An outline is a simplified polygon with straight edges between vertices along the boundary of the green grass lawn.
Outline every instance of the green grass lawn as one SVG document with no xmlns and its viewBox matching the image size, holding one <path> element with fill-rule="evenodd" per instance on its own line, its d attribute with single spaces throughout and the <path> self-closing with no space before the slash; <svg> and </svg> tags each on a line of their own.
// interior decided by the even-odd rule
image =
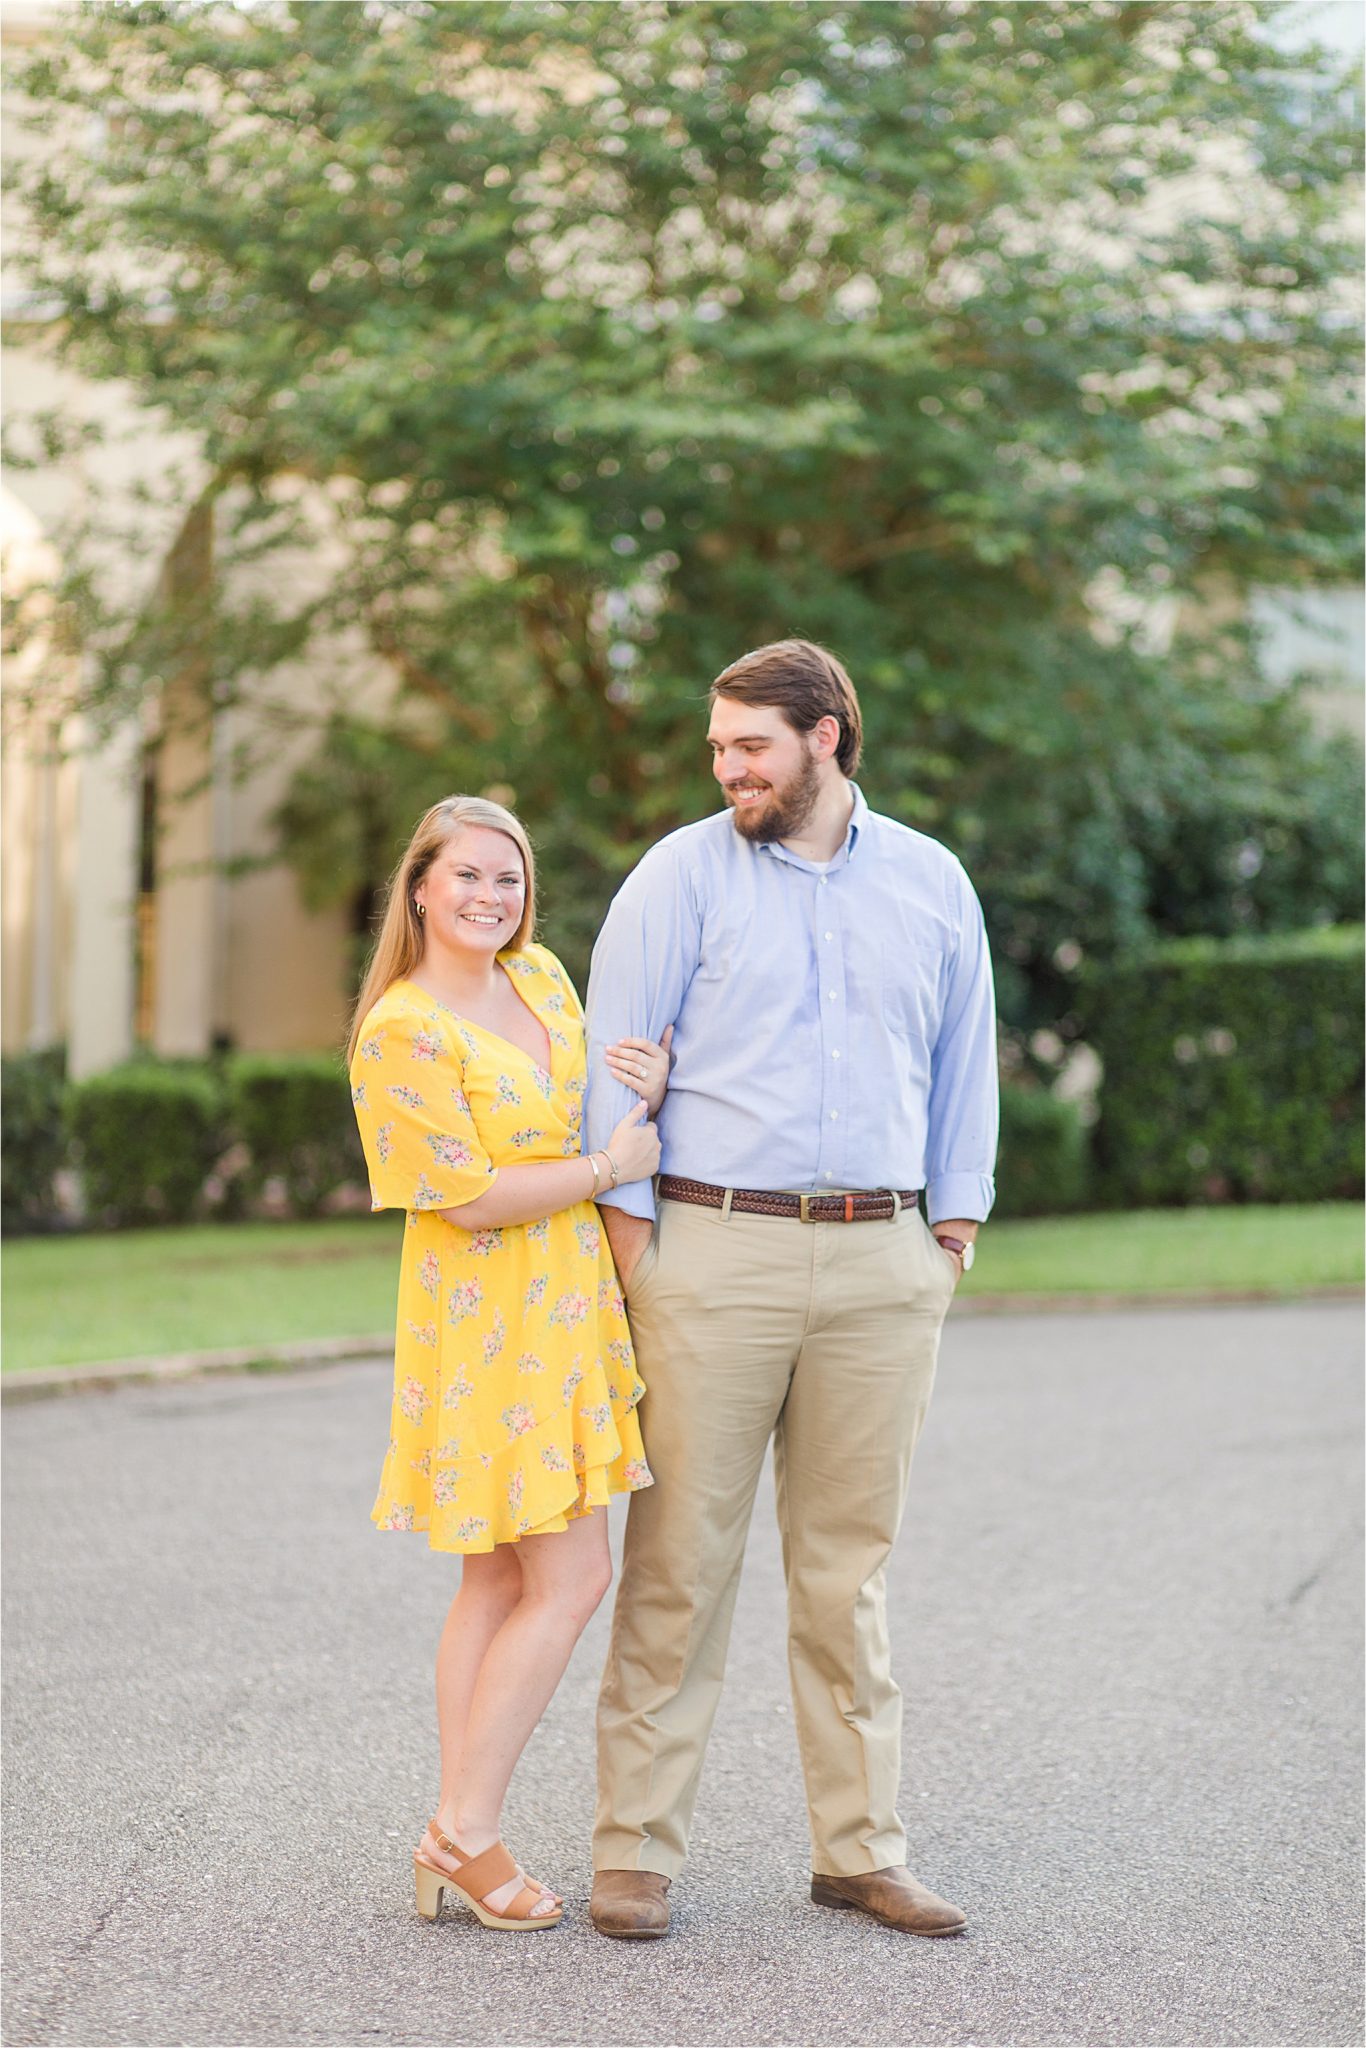
<svg viewBox="0 0 1366 2048">
<path fill-rule="evenodd" d="M 6 1372 L 39 1366 L 382 1332 L 392 1327 L 403 1218 L 388 1212 L 376 1217 L 305 1223 L 244 1223 L 12 1241 L 5 1247 L 3 1267 L 3 1365 Z"/>
<path fill-rule="evenodd" d="M 1322 1286 L 1361 1284 L 1365 1269 L 1362 1204 L 1340 1203 L 1145 1211 L 1004 1222 L 983 1227 L 977 1263 L 960 1287 L 962 1294 L 1136 1294 L 1215 1290 L 1272 1292 L 1287 1295 Z"/>
<path fill-rule="evenodd" d="M 306 1224 L 248 1224 L 13 1241 L 5 1249 L 3 1306 L 4 1370 L 260 1344 L 264 1350 L 299 1339 L 369 1335 L 392 1326 L 402 1218 L 388 1215 Z M 1145 1212 L 995 1223 L 984 1230 L 977 1266 L 961 1291 L 975 1295 L 1269 1290 L 1286 1296 L 1316 1286 L 1359 1283 L 1363 1276 L 1362 1207 L 1342 1204 Z"/>
</svg>

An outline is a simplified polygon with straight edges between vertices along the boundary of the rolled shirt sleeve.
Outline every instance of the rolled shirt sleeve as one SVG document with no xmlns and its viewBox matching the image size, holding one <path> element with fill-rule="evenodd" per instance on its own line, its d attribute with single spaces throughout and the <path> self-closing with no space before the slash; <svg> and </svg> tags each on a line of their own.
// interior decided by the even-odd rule
<svg viewBox="0 0 1366 2048">
<path fill-rule="evenodd" d="M 989 948 L 980 903 L 963 869 L 956 867 L 959 902 L 959 940 L 949 963 L 947 989 L 938 1036 L 932 1051 L 928 1120 L 926 1204 L 929 1223 L 947 1219 L 986 1220 L 995 1199 L 994 1169 L 999 1125 L 999 1098 L 994 990 Z"/>
</svg>

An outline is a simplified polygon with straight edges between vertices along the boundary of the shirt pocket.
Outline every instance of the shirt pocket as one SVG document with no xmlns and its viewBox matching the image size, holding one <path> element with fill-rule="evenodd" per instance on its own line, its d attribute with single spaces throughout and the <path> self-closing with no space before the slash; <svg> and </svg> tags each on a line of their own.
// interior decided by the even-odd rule
<svg viewBox="0 0 1366 2048">
<path fill-rule="evenodd" d="M 947 963 L 943 947 L 932 939 L 906 934 L 890 935 L 882 951 L 882 985 L 881 1004 L 884 1023 L 894 1036 L 932 1048 L 938 1036 L 943 1006 L 944 979 Z"/>
</svg>

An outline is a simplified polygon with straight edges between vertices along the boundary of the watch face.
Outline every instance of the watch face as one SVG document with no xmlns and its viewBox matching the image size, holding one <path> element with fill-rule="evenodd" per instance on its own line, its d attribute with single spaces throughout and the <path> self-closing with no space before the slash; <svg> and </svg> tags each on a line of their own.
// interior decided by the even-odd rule
<svg viewBox="0 0 1366 2048">
<path fill-rule="evenodd" d="M 975 1242 L 969 1241 L 965 1246 L 962 1256 L 962 1265 L 965 1272 L 972 1268 L 975 1258 Z"/>
</svg>

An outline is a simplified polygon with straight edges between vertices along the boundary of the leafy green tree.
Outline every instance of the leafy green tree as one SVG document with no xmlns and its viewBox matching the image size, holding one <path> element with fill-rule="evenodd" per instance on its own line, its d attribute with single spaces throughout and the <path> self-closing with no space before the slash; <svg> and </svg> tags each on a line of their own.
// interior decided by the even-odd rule
<svg viewBox="0 0 1366 2048">
<path fill-rule="evenodd" d="M 1221 929 L 1346 915 L 1355 889 L 1345 775 L 1293 705 L 1261 688 L 1248 629 L 1221 624 L 1250 583 L 1340 579 L 1358 560 L 1351 198 L 1360 164 L 1359 96 L 1312 51 L 1288 70 L 1262 32 L 1275 9 L 1249 0 L 885 0 L 694 4 L 215 4 L 193 4 L 94 4 L 22 70 L 22 90 L 58 137 L 101 123 L 97 153 L 65 146 L 26 179 L 34 290 L 59 313 L 52 346 L 87 376 L 118 379 L 204 449 L 221 571 L 198 667 L 216 703 L 231 702 L 322 633 L 359 633 L 396 676 L 391 711 L 366 720 L 338 701 L 280 820 L 307 882 L 365 909 L 400 836 L 424 800 L 449 785 L 510 790 L 546 853 L 553 933 L 577 966 L 614 880 L 658 833 L 709 808 L 700 701 L 711 676 L 748 646 L 792 632 L 826 641 L 845 657 L 866 699 L 869 800 L 950 841 L 971 864 L 1001 943 L 1003 1000 L 1020 1023 L 1066 1010 L 1069 962 L 1164 930 Z M 107 715 L 157 689 L 176 618 L 112 612 L 77 575 L 66 597 Z M 321 597 L 235 602 L 231 569 L 297 537 L 324 505 L 340 567 Z"/>
</svg>

